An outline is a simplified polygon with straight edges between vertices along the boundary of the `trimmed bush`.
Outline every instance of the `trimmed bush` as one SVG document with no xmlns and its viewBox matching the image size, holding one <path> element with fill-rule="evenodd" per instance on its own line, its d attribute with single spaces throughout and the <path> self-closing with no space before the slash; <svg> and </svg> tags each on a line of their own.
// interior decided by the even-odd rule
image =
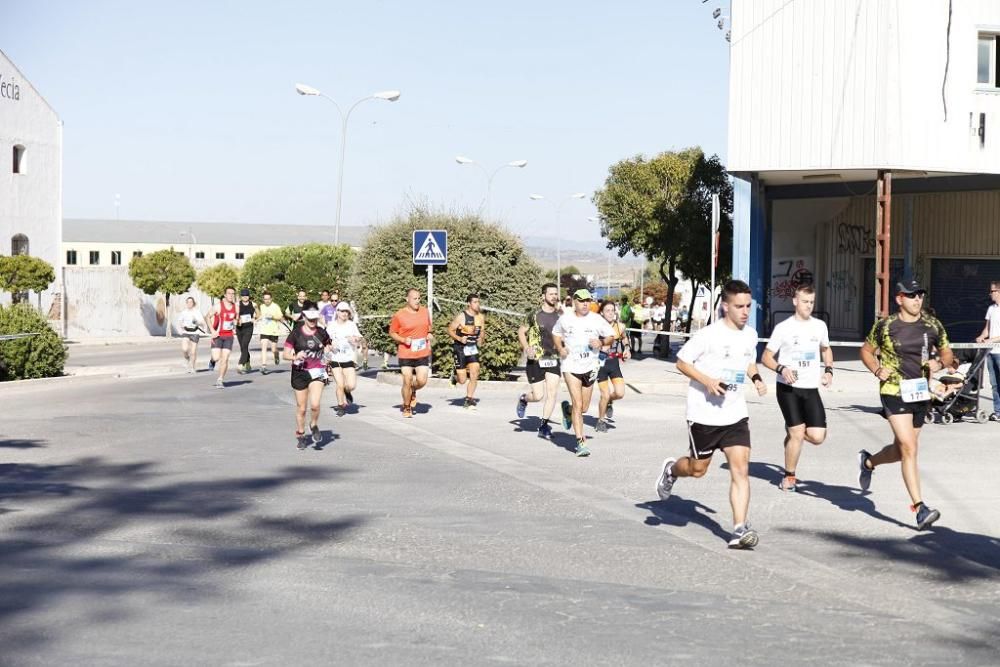
<svg viewBox="0 0 1000 667">
<path fill-rule="evenodd" d="M 294 300 L 299 289 L 304 289 L 312 300 L 317 300 L 322 290 L 342 290 L 346 287 L 356 254 L 347 244 L 335 245 L 312 243 L 303 245 L 275 248 L 256 253 L 247 259 L 240 274 L 240 287 L 249 287 L 254 301 L 259 302 L 263 291 L 270 291 L 274 301 L 283 308 Z"/>
<path fill-rule="evenodd" d="M 0 380 L 12 380 L 29 379 L 58 376 L 62 375 L 66 358 L 66 349 L 58 335 L 48 324 L 43 316 L 28 304 L 21 303 L 6 307 L 0 306 L 0 335 L 27 333 L 39 333 L 39 335 L 10 340 L 0 341 Z"/>
<path fill-rule="evenodd" d="M 204 269 L 197 274 L 196 284 L 201 291 L 210 296 L 213 300 L 221 298 L 226 287 L 236 287 L 239 281 L 240 275 L 239 269 L 227 263 L 220 263 Z"/>
<path fill-rule="evenodd" d="M 387 335 L 391 315 L 405 304 L 405 289 L 412 287 L 419 289 L 426 299 L 426 268 L 412 266 L 412 233 L 418 229 L 443 229 L 448 231 L 449 266 L 434 268 L 434 294 L 440 305 L 433 313 L 435 342 L 433 346 L 435 375 L 449 377 L 453 368 L 452 342 L 445 330 L 454 316 L 464 308 L 469 292 L 481 293 L 482 306 L 526 314 L 539 303 L 540 286 L 543 282 L 541 267 L 525 253 L 519 238 L 495 224 L 485 223 L 477 217 L 427 213 L 418 210 L 408 217 L 375 229 L 357 260 L 349 289 L 361 315 L 378 315 L 360 322 L 360 328 L 374 350 L 395 353 L 396 345 Z M 504 379 L 520 360 L 521 352 L 516 333 L 524 315 L 508 316 L 484 310 L 486 317 L 486 340 L 480 351 L 482 379 Z"/>
</svg>

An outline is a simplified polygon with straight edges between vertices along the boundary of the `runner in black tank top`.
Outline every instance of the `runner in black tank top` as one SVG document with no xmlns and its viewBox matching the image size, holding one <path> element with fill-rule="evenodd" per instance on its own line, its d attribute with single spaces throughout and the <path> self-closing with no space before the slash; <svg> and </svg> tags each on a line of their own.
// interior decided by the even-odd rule
<svg viewBox="0 0 1000 667">
<path fill-rule="evenodd" d="M 255 321 L 258 317 L 258 310 L 256 305 L 251 301 L 249 289 L 243 288 L 240 293 L 237 316 L 236 329 L 236 335 L 241 351 L 237 369 L 237 373 L 244 374 L 250 371 L 250 346 L 252 339 Z"/>
<path fill-rule="evenodd" d="M 467 308 L 453 319 L 449 326 L 448 332 L 453 341 L 454 362 L 455 366 L 452 376 L 452 384 L 468 385 L 463 407 L 474 410 L 477 402 L 474 396 L 480 373 L 479 348 L 485 338 L 485 326 L 484 317 L 481 313 L 480 298 L 478 294 L 470 294 L 467 299 Z"/>
</svg>

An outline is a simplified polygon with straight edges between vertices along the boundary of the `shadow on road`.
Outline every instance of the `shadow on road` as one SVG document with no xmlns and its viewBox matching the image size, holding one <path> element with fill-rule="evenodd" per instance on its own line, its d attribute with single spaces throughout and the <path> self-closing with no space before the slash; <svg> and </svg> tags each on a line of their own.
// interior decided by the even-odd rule
<svg viewBox="0 0 1000 667">
<path fill-rule="evenodd" d="M 647 511 L 651 514 L 644 521 L 645 525 L 656 526 L 664 524 L 677 527 L 681 527 L 692 524 L 705 528 L 714 535 L 724 540 L 728 541 L 731 534 L 707 514 L 716 514 L 715 510 L 697 501 L 689 500 L 674 494 L 666 501 L 650 501 L 636 505 L 636 507 Z"/>
<path fill-rule="evenodd" d="M 0 629 L 5 659 L 15 661 L 58 639 L 60 631 L 73 631 L 44 621 L 45 613 L 69 600 L 87 605 L 89 623 L 115 620 L 156 608 L 155 599 L 195 604 L 199 599 L 239 593 L 223 589 L 216 576 L 220 571 L 278 559 L 311 546 L 339 541 L 352 529 L 362 525 L 361 517 L 349 516 L 321 520 L 286 515 L 268 515 L 269 504 L 260 504 L 260 497 L 272 497 L 284 488 L 317 481 L 332 482 L 349 470 L 299 466 L 253 477 L 222 477 L 210 472 L 211 479 L 175 481 L 152 462 L 112 463 L 98 457 L 80 459 L 61 465 L 27 464 L 0 464 L 0 515 L 4 524 L 0 539 Z"/>
<path fill-rule="evenodd" d="M 28 449 L 46 447 L 41 442 L 36 440 L 16 439 L 0 439 L 0 449 L 6 448 L 13 449 Z"/>
</svg>

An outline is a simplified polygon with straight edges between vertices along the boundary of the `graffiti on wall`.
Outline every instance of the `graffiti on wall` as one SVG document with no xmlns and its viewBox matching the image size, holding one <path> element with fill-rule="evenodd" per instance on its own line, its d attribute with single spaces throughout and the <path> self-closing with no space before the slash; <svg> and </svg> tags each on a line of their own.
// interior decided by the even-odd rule
<svg viewBox="0 0 1000 667">
<path fill-rule="evenodd" d="M 867 254 L 873 252 L 875 248 L 875 239 L 873 230 L 869 226 L 861 225 L 855 225 L 844 223 L 840 223 L 837 228 L 838 248 L 838 253 L 843 254 Z"/>
<path fill-rule="evenodd" d="M 858 287 L 854 275 L 850 271 L 844 270 L 840 270 L 832 273 L 828 284 L 831 290 L 830 304 L 839 304 L 839 308 L 841 312 L 850 312 L 853 307 L 853 303 L 858 293 Z"/>
<path fill-rule="evenodd" d="M 792 301 L 796 288 L 800 285 L 814 282 L 813 257 L 791 257 L 789 258 L 777 258 L 773 259 L 770 292 L 771 311 L 792 310 Z"/>
</svg>

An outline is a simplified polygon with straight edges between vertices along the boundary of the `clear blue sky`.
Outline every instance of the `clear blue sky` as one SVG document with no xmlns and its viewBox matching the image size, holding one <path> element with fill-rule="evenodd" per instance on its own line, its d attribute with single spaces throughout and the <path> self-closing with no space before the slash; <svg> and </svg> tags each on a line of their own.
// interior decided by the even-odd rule
<svg viewBox="0 0 1000 667">
<path fill-rule="evenodd" d="M 554 235 L 552 207 L 527 200 L 532 191 L 554 198 L 583 190 L 589 199 L 562 207 L 566 237 L 599 240 L 589 196 L 602 184 L 609 164 L 631 155 L 696 145 L 724 157 L 729 49 L 710 14 L 722 0 L 538 1 L 482 2 L 378 0 L 344 2 L 0 0 L 0 46 L 55 108 L 64 123 L 64 209 L 66 217 L 114 217 L 114 194 L 121 194 L 121 218 L 319 224 L 333 223 L 339 129 L 335 108 L 323 99 L 295 95 L 294 83 L 306 82 L 346 105 L 377 90 L 401 89 L 399 102 L 367 101 L 352 114 L 348 137 L 343 224 L 377 223 L 405 210 L 411 200 L 454 209 L 478 207 L 486 191 L 482 171 L 454 163 L 454 155 L 463 154 L 491 167 L 519 158 L 530 161 L 525 170 L 504 169 L 494 180 L 492 212 L 520 234 Z"/>
</svg>

